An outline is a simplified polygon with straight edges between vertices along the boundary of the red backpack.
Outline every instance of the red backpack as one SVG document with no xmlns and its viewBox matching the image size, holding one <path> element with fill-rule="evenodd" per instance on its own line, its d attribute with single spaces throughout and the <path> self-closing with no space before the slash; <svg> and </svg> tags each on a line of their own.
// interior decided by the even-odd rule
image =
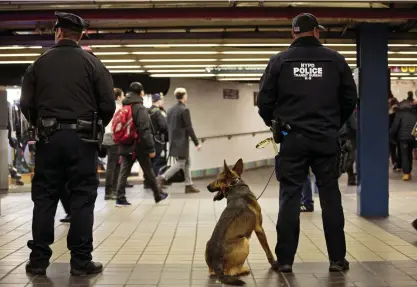
<svg viewBox="0 0 417 287">
<path fill-rule="evenodd" d="M 134 124 L 132 116 L 132 105 L 125 105 L 116 112 L 113 118 L 112 125 L 113 139 L 116 144 L 131 144 L 135 142 L 138 138 L 137 130 Z"/>
</svg>

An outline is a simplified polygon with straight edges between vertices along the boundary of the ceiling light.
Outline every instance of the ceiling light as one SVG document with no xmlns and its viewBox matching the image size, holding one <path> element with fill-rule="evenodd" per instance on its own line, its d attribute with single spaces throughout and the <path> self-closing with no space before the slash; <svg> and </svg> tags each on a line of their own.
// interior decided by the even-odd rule
<svg viewBox="0 0 417 287">
<path fill-rule="evenodd" d="M 0 46 L 0 50 L 9 50 L 24 49 L 28 48 L 29 49 L 40 49 L 43 47 L 41 46 Z"/>
<path fill-rule="evenodd" d="M 222 45 L 220 44 L 139 44 L 137 45 L 125 45 L 125 47 L 138 48 L 145 48 L 149 47 L 160 48 L 181 47 L 217 47 Z"/>
<path fill-rule="evenodd" d="M 417 58 L 388 58 L 389 61 L 417 61 Z"/>
<path fill-rule="evenodd" d="M 141 66 L 139 65 L 135 65 L 127 66 L 129 65 L 123 66 L 125 65 L 107 66 L 106 64 L 106 68 L 111 69 L 130 69 L 141 68 Z"/>
<path fill-rule="evenodd" d="M 214 67 L 217 65 L 210 65 L 200 64 L 198 65 L 145 65 L 144 68 L 205 68 Z"/>
<path fill-rule="evenodd" d="M 121 45 L 91 45 L 88 47 L 93 48 L 119 48 L 123 46 Z"/>
<path fill-rule="evenodd" d="M 258 74 L 252 73 L 248 74 L 232 73 L 228 74 L 230 73 L 223 73 L 215 75 L 218 77 L 259 77 L 259 79 L 262 75 L 263 74 Z"/>
<path fill-rule="evenodd" d="M 417 77 L 402 77 L 399 79 L 404 80 L 417 80 Z"/>
<path fill-rule="evenodd" d="M 196 77 L 194 78 L 203 77 L 212 77 L 216 76 L 213 74 L 206 73 L 202 74 L 151 74 L 151 77 L 161 77 L 166 78 L 179 77 L 177 78 L 186 77 Z"/>
<path fill-rule="evenodd" d="M 100 56 L 111 55 L 126 55 L 131 53 L 128 52 L 94 52 L 94 55 Z"/>
<path fill-rule="evenodd" d="M 279 53 L 281 51 L 224 51 L 220 53 L 223 54 L 227 54 L 231 55 L 236 54 L 236 55 L 253 54 L 257 54 L 262 55 L 264 54 L 271 55 Z"/>
<path fill-rule="evenodd" d="M 355 55 L 358 53 L 355 51 L 338 51 L 338 53 L 342 54 L 351 55 Z"/>
<path fill-rule="evenodd" d="M 328 43 L 324 44 L 325 46 L 334 47 L 334 46 L 339 47 L 356 47 L 356 44 L 344 44 L 340 43 L 342 44 L 334 43 Z"/>
<path fill-rule="evenodd" d="M 0 64 L 31 64 L 35 61 L 32 60 L 30 61 L 0 61 Z"/>
<path fill-rule="evenodd" d="M 223 58 L 225 59 L 220 59 L 220 61 L 226 62 L 228 61 L 233 62 L 237 61 L 235 62 L 241 62 L 250 61 L 248 62 L 255 61 L 269 61 L 269 58 Z"/>
<path fill-rule="evenodd" d="M 197 73 L 203 73 L 207 71 L 204 69 L 180 69 L 176 70 L 174 69 L 170 70 L 160 69 L 156 69 L 154 70 L 147 70 L 147 72 L 152 73 L 168 73 L 172 72 L 173 73 L 186 73 L 190 72 Z"/>
<path fill-rule="evenodd" d="M 394 63 L 396 64 L 391 63 L 387 66 L 391 67 L 395 67 L 408 66 L 417 66 L 417 65 L 416 63 L 412 64 L 400 64 Z"/>
<path fill-rule="evenodd" d="M 393 72 L 395 73 L 390 73 L 390 75 L 395 76 L 404 76 L 411 75 L 411 73 L 399 73 Z"/>
<path fill-rule="evenodd" d="M 259 78 L 219 78 L 216 80 L 223 81 L 258 81 L 261 79 Z"/>
<path fill-rule="evenodd" d="M 241 68 L 239 67 L 246 68 L 244 67 L 253 68 L 266 68 L 267 65 L 265 64 L 222 64 L 217 66 L 222 67 L 234 67 Z"/>
<path fill-rule="evenodd" d="M 23 54 L 23 53 L 21 54 L 0 54 L 0 57 L 32 57 L 39 56 L 42 54 L 36 53 L 27 53 Z"/>
<path fill-rule="evenodd" d="M 165 59 L 142 59 L 138 61 L 140 62 L 208 62 L 219 61 L 216 59 L 176 59 L 169 58 Z"/>
<path fill-rule="evenodd" d="M 395 52 L 398 54 L 417 54 L 417 51 L 398 51 L 400 52 Z"/>
<path fill-rule="evenodd" d="M 416 46 L 416 44 L 388 44 L 389 47 L 409 47 Z"/>
<path fill-rule="evenodd" d="M 389 79 L 394 80 L 398 80 L 400 78 L 398 77 L 392 77 Z"/>
<path fill-rule="evenodd" d="M 131 59 L 105 59 L 101 60 L 101 62 L 106 63 L 119 63 L 134 62 L 137 60 Z"/>
<path fill-rule="evenodd" d="M 345 58 L 346 61 L 356 61 L 356 58 Z"/>
<path fill-rule="evenodd" d="M 230 47 L 287 47 L 291 45 L 290 43 L 255 43 L 239 44 L 235 44 L 229 43 L 231 44 L 224 44 L 221 46 Z"/>
<path fill-rule="evenodd" d="M 143 73 L 146 71 L 142 70 L 109 70 L 110 73 Z"/>
<path fill-rule="evenodd" d="M 138 52 L 132 52 L 132 54 L 139 55 L 204 55 L 219 54 L 219 52 L 215 51 L 162 51 L 164 52 L 159 51 L 155 52 L 156 51 L 140 51 Z"/>
</svg>

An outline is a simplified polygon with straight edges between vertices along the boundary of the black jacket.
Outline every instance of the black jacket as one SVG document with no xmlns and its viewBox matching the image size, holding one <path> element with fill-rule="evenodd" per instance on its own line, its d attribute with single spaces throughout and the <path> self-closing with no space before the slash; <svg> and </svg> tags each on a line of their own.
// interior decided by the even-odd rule
<svg viewBox="0 0 417 287">
<path fill-rule="evenodd" d="M 407 141 L 405 142 L 415 141 L 415 137 L 412 134 L 413 129 L 417 121 L 417 114 L 413 108 L 412 104 L 409 101 L 405 100 L 399 104 L 397 112 L 395 113 L 395 117 L 390 129 L 390 135 L 393 140 L 400 141 Z"/>
<path fill-rule="evenodd" d="M 21 99 L 20 99 L 22 114 L 35 125 L 37 117 L 54 117 L 59 120 L 74 121 L 77 119 L 91 120 L 94 112 L 98 112 L 105 127 L 109 123 L 113 116 L 115 109 L 113 83 L 111 75 L 101 61 L 92 54 L 84 50 L 73 41 L 69 40 L 61 40 L 59 43 L 46 52 L 31 65 L 27 69 L 23 79 Z"/>
<path fill-rule="evenodd" d="M 166 143 L 168 140 L 168 128 L 167 121 L 166 117 L 162 114 L 162 112 L 160 108 L 155 106 L 152 106 L 149 110 L 149 114 L 151 121 L 155 138 L 156 138 L 155 145 L 156 152 L 162 152 L 164 149 L 166 145 L 161 143 Z"/>
<path fill-rule="evenodd" d="M 189 158 L 189 139 L 190 137 L 196 147 L 199 144 L 198 139 L 194 131 L 192 124 L 190 112 L 186 105 L 181 102 L 179 102 L 171 108 L 168 112 L 168 122 L 169 136 L 170 148 L 169 153 L 171 157 Z"/>
<path fill-rule="evenodd" d="M 136 148 L 136 153 L 141 153 L 150 154 L 155 152 L 155 146 L 152 132 L 150 119 L 148 113 L 148 109 L 143 106 L 143 98 L 137 94 L 132 92 L 127 94 L 126 98 L 122 102 L 124 106 L 127 105 L 132 105 L 132 117 L 133 121 L 138 133 L 139 137 L 136 146 L 134 144 L 130 145 L 119 145 L 119 154 L 124 155 L 132 154 Z"/>
<path fill-rule="evenodd" d="M 293 129 L 309 137 L 318 139 L 337 138 L 340 129 L 352 113 L 356 105 L 357 99 L 357 92 L 355 83 L 353 79 L 352 72 L 342 55 L 333 50 L 326 48 L 314 37 L 303 37 L 294 41 L 288 49 L 272 57 L 261 79 L 258 100 L 259 113 L 266 125 L 270 126 L 272 120 L 278 117 L 289 124 Z"/>
</svg>

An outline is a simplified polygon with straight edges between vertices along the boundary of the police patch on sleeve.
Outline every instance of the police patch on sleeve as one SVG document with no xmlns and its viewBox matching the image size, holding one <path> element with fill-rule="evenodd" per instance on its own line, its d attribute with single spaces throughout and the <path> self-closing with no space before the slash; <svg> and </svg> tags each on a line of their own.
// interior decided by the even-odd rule
<svg viewBox="0 0 417 287">
<path fill-rule="evenodd" d="M 324 70 L 322 65 L 319 63 L 294 63 L 293 66 L 293 77 L 296 79 L 307 80 L 318 79 L 322 79 Z"/>
</svg>

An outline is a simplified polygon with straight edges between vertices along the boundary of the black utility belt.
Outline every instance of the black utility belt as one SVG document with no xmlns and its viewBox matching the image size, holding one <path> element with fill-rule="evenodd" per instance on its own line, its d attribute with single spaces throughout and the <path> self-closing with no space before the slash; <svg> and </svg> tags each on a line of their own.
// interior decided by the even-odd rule
<svg viewBox="0 0 417 287">
<path fill-rule="evenodd" d="M 65 121 L 61 121 L 55 118 L 39 118 L 37 123 L 37 127 L 38 137 L 46 139 L 58 131 L 67 130 L 74 130 L 80 135 L 82 139 L 89 142 L 100 143 L 102 142 L 102 137 L 104 130 L 101 120 L 97 120 L 97 116 L 91 121 L 87 121 L 78 119 L 71 122 Z"/>
</svg>

